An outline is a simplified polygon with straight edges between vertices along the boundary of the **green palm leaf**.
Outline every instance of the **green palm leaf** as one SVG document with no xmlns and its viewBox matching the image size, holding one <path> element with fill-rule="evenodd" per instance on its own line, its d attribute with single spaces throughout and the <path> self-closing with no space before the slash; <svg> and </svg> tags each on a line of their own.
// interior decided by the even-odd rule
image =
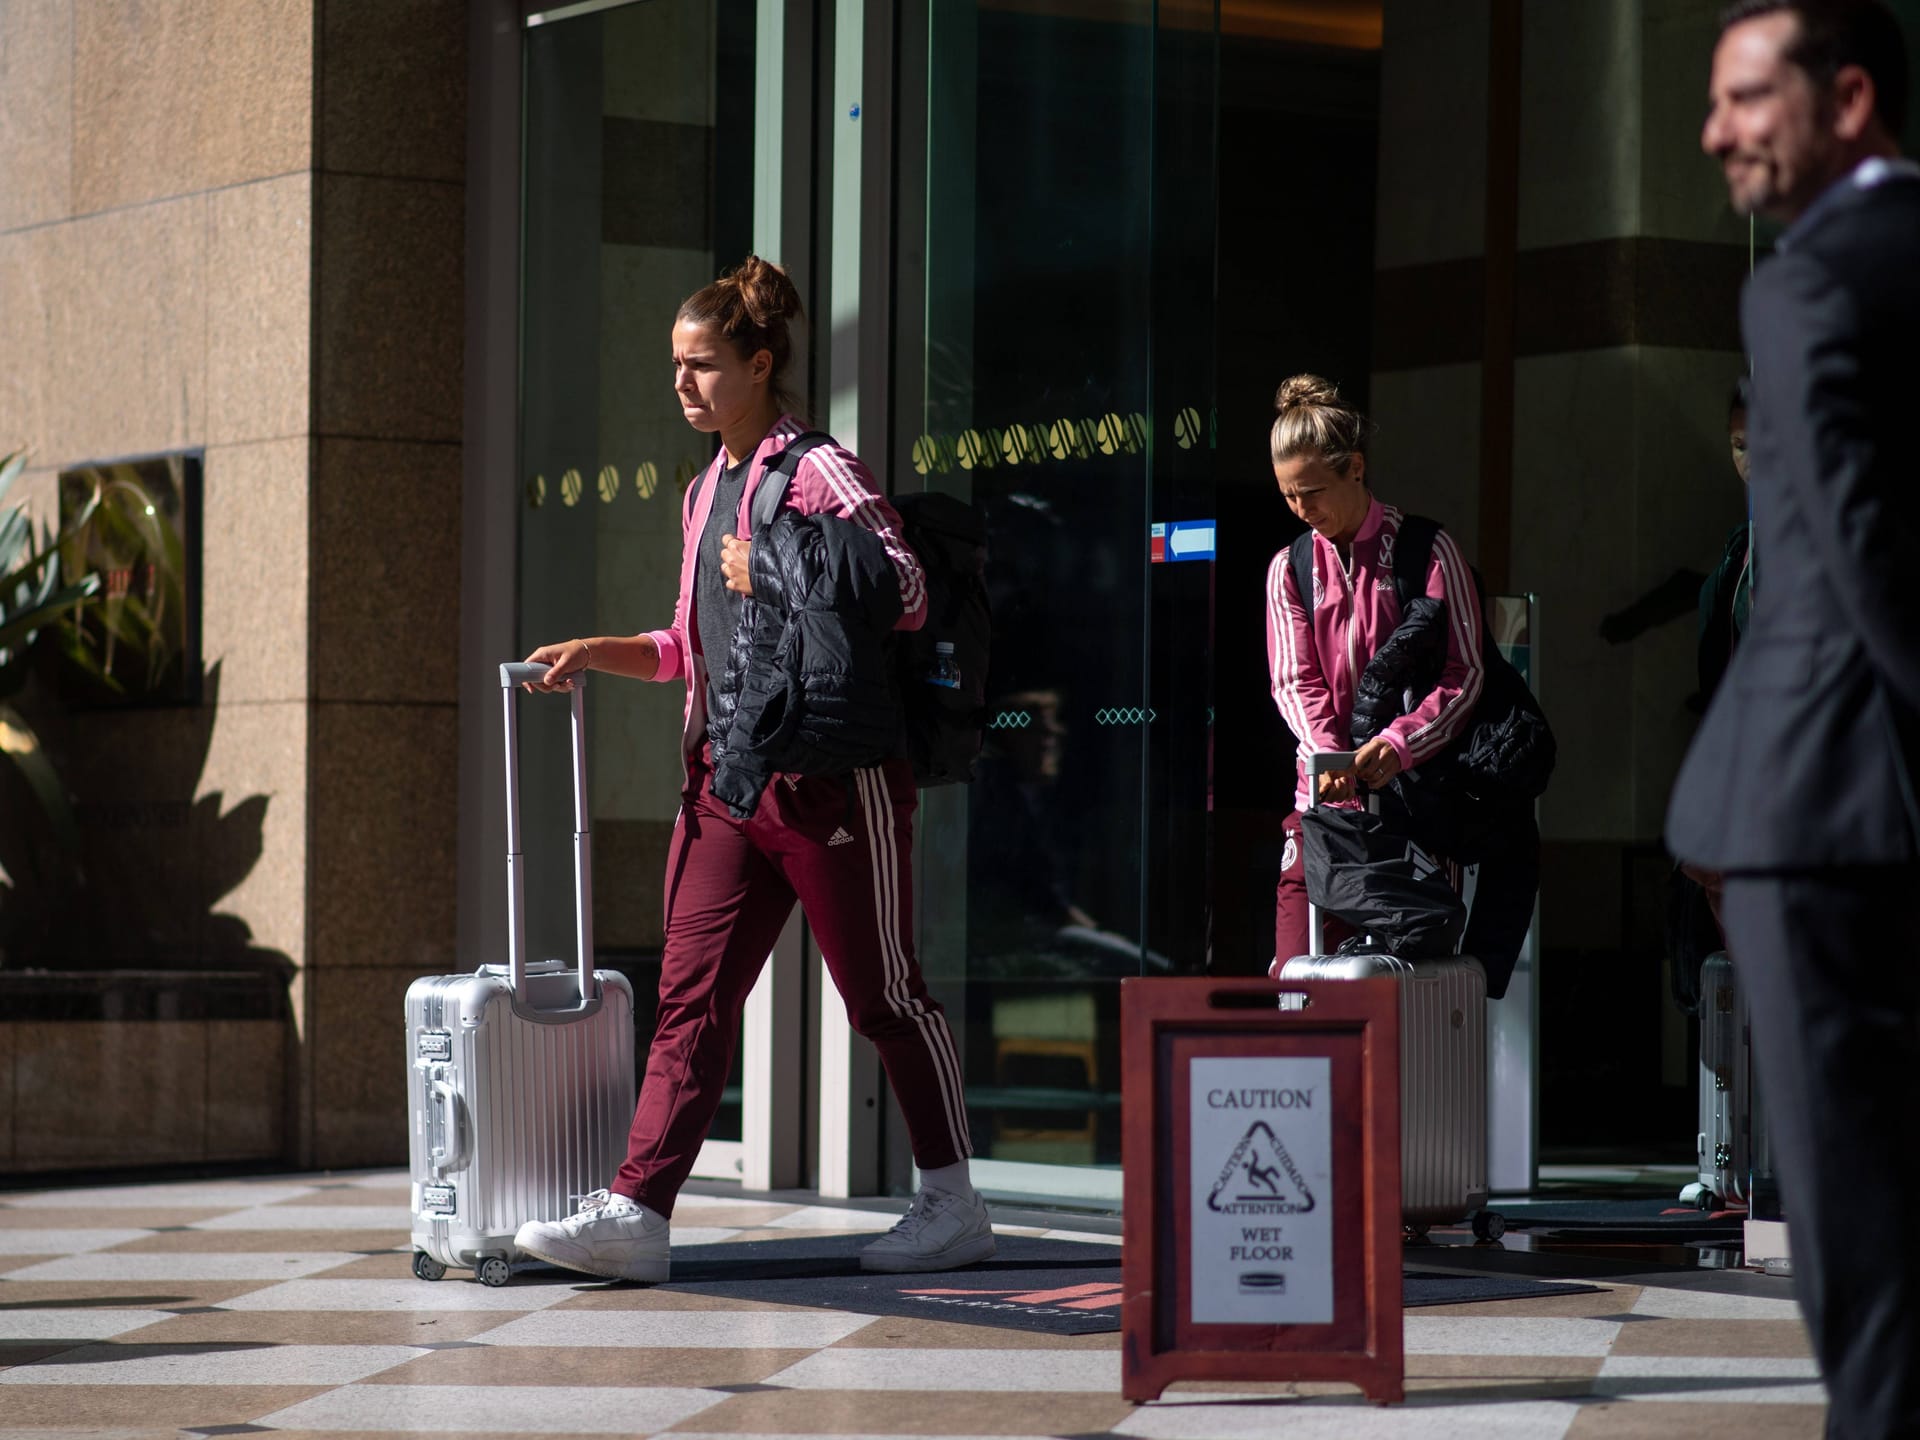
<svg viewBox="0 0 1920 1440">
<path fill-rule="evenodd" d="M 67 795 L 35 734 L 18 712 L 0 703 L 0 756 L 18 769 L 49 819 L 58 842 L 70 854 L 79 852 L 79 833 Z"/>
</svg>

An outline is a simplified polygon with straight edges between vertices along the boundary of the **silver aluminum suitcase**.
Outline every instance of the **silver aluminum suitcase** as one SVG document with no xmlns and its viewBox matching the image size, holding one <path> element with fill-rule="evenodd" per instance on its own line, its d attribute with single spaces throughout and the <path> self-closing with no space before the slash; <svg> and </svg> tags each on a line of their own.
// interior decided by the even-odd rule
<svg viewBox="0 0 1920 1440">
<path fill-rule="evenodd" d="M 1697 1181 L 1681 1191 L 1680 1199 L 1708 1211 L 1724 1205 L 1751 1206 L 1757 1182 L 1764 1184 L 1771 1174 L 1763 1117 L 1754 1080 L 1748 999 L 1737 980 L 1731 958 L 1723 951 L 1708 956 L 1701 967 L 1700 988 L 1699 1130 L 1697 1136 Z"/>
<path fill-rule="evenodd" d="M 415 1276 L 437 1281 L 450 1266 L 472 1268 L 486 1285 L 505 1284 L 517 1255 L 512 1239 L 522 1222 L 572 1214 L 577 1197 L 605 1187 L 622 1161 L 635 1105 L 633 998 L 625 976 L 592 968 L 590 841 L 585 778 L 584 683 L 576 683 L 571 695 L 575 824 L 574 845 L 578 951 L 575 964 L 526 961 L 515 714 L 517 684 L 544 676 L 546 666 L 501 665 L 506 754 L 510 946 L 508 965 L 416 980 L 406 994 L 413 1264 Z"/>
<path fill-rule="evenodd" d="M 1401 984 L 1402 1222 L 1413 1235 L 1422 1237 L 1431 1226 L 1470 1220 L 1479 1240 L 1494 1240 L 1505 1232 L 1505 1218 L 1486 1208 L 1488 1194 L 1486 978 L 1479 961 L 1467 956 L 1413 962 L 1383 954 L 1327 955 L 1319 910 L 1309 902 L 1309 954 L 1290 958 L 1280 970 L 1282 980 L 1341 980 L 1393 975 Z M 1308 758 L 1310 803 L 1317 805 L 1319 774 L 1351 768 L 1353 752 L 1319 752 Z"/>
</svg>

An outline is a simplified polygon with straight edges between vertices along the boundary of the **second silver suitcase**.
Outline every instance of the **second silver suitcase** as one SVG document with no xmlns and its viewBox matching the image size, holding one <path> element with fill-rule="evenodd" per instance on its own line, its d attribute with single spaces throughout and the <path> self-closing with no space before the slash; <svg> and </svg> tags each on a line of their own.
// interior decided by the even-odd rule
<svg viewBox="0 0 1920 1440">
<path fill-rule="evenodd" d="M 1310 954 L 1287 959 L 1279 974 L 1284 980 L 1344 980 L 1392 976 L 1400 981 L 1403 1224 L 1417 1236 L 1433 1225 L 1470 1220 L 1477 1238 L 1491 1241 L 1505 1232 L 1504 1217 L 1485 1208 L 1488 1197 L 1486 980 L 1479 961 L 1465 956 L 1414 962 L 1379 953 L 1325 955 L 1319 909 L 1309 905 Z M 1309 757 L 1309 791 L 1317 796 L 1318 774 L 1350 767 L 1352 752 L 1322 752 Z"/>
<path fill-rule="evenodd" d="M 623 1160 L 635 1105 L 633 997 L 625 976 L 592 968 L 590 864 L 585 768 L 583 686 L 571 695 L 575 793 L 575 898 L 578 914 L 576 962 L 527 962 L 516 757 L 515 693 L 518 682 L 543 677 L 546 666 L 502 665 L 501 676 L 506 729 L 510 964 L 416 980 L 406 994 L 414 1274 L 439 1280 L 450 1266 L 472 1268 L 487 1285 L 505 1284 L 517 1259 L 513 1238 L 522 1222 L 573 1214 L 578 1197 L 606 1186 Z"/>
</svg>

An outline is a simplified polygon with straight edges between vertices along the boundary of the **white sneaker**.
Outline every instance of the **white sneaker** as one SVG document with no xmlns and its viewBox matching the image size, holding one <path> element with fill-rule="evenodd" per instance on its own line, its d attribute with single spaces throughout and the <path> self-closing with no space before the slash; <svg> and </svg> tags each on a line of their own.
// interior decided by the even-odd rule
<svg viewBox="0 0 1920 1440">
<path fill-rule="evenodd" d="M 977 1192 L 964 1196 L 943 1190 L 922 1188 L 901 1220 L 861 1252 L 862 1269 L 869 1272 L 910 1273 L 951 1270 L 992 1257 L 996 1247 L 985 1202 Z"/>
<path fill-rule="evenodd" d="M 669 1221 L 625 1196 L 599 1190 L 581 1198 L 577 1213 L 559 1221 L 532 1221 L 522 1225 L 514 1238 L 518 1250 L 561 1267 L 594 1275 L 652 1283 L 665 1282 L 669 1277 L 670 1252 Z"/>
</svg>

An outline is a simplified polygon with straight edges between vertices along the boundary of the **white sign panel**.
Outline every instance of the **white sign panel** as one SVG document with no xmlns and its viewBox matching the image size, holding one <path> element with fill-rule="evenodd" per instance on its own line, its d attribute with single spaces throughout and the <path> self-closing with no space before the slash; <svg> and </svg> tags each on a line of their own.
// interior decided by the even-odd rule
<svg viewBox="0 0 1920 1440">
<path fill-rule="evenodd" d="M 1330 1062 L 1324 1057 L 1195 1058 L 1190 1064 L 1190 1262 L 1192 1323 L 1329 1324 L 1334 1318 Z"/>
</svg>

